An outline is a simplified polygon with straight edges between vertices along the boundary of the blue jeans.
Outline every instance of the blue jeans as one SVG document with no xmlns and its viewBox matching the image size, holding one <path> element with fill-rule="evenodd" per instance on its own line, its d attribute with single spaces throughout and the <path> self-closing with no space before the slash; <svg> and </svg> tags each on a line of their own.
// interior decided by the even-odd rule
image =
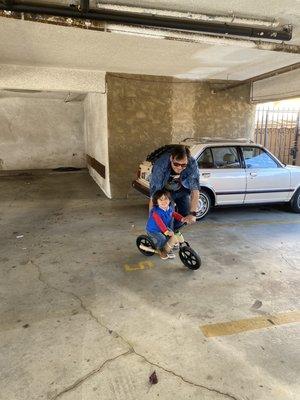
<svg viewBox="0 0 300 400">
<path fill-rule="evenodd" d="M 151 232 L 147 231 L 147 234 L 152 238 L 157 249 L 162 249 L 170 238 L 169 236 L 165 236 L 162 232 Z M 173 219 L 167 228 L 173 231 L 174 229 L 174 222 Z"/>
<path fill-rule="evenodd" d="M 189 215 L 190 209 L 190 190 L 183 188 L 176 192 L 171 192 L 172 199 L 176 204 L 176 211 L 183 216 L 185 216 Z M 183 224 L 179 221 L 174 220 L 174 230 L 175 230 L 179 229 L 181 225 Z"/>
<path fill-rule="evenodd" d="M 151 232 L 147 232 L 148 235 L 150 236 L 154 243 L 157 249 L 162 249 L 168 241 L 169 237 L 165 236 L 163 233 L 159 232 L 154 232 L 156 233 Z"/>
</svg>

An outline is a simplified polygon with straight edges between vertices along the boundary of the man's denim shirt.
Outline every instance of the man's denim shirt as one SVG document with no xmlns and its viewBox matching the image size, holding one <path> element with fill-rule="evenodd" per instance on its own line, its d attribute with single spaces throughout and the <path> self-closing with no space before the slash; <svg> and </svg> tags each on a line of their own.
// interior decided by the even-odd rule
<svg viewBox="0 0 300 400">
<path fill-rule="evenodd" d="M 151 175 L 150 180 L 150 196 L 152 197 L 157 190 L 164 188 L 170 176 L 171 170 L 170 153 L 166 152 L 158 158 L 155 162 L 153 166 Z M 193 190 L 200 190 L 199 169 L 196 160 L 191 156 L 188 161 L 188 165 L 181 173 L 181 183 L 186 189 Z"/>
</svg>

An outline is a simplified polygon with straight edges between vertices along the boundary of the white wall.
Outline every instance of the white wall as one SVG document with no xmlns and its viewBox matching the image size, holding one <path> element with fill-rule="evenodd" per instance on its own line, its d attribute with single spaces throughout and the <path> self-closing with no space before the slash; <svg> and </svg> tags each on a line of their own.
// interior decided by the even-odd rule
<svg viewBox="0 0 300 400">
<path fill-rule="evenodd" d="M 106 179 L 102 178 L 93 168 L 89 167 L 90 174 L 107 196 L 111 197 L 109 177 L 107 128 L 107 100 L 105 92 L 105 72 L 96 70 L 89 70 L 66 68 L 42 67 L 20 65 L 0 64 L 0 89 L 27 90 L 33 90 L 51 92 L 89 93 L 83 103 L 65 103 L 48 99 L 47 101 L 22 99 L 4 100 L 0 97 L 0 170 L 1 168 L 1 153 L 3 158 L 2 166 L 6 169 L 49 168 L 56 166 L 74 166 L 79 167 L 86 166 L 86 153 L 105 166 L 106 172 Z"/>
<path fill-rule="evenodd" d="M 8 170 L 35 169 L 48 169 L 65 166 L 80 167 L 86 167 L 84 136 L 83 133 L 83 125 L 84 119 L 82 102 L 73 102 L 65 103 L 63 99 L 16 97 L 0 98 L 0 169 Z"/>
<path fill-rule="evenodd" d="M 105 178 L 101 177 L 99 173 L 95 171 L 92 167 L 88 167 L 91 175 L 96 182 L 110 199 L 111 196 L 109 173 L 108 141 L 107 114 L 107 95 L 99 93 L 88 93 L 84 102 L 84 117 L 85 121 L 84 125 L 86 148 L 86 153 L 105 166 Z"/>
</svg>

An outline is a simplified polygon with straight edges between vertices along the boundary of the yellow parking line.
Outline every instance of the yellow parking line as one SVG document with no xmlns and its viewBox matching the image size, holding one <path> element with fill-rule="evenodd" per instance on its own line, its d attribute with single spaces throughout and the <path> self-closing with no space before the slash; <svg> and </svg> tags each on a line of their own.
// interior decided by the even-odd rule
<svg viewBox="0 0 300 400">
<path fill-rule="evenodd" d="M 297 322 L 300 322 L 300 311 L 290 311 L 292 312 L 281 313 L 279 314 L 260 317 L 256 317 L 247 319 L 243 319 L 235 321 L 221 323 L 204 325 L 200 327 L 203 333 L 207 337 L 213 337 L 231 335 L 244 332 L 249 331 L 260 329 Z"/>
<path fill-rule="evenodd" d="M 125 263 L 124 268 L 126 272 L 130 272 L 134 271 L 139 270 L 149 269 L 154 267 L 154 265 L 152 262 L 148 261 L 143 261 L 136 264 L 130 264 L 132 265 L 126 264 Z"/>
</svg>

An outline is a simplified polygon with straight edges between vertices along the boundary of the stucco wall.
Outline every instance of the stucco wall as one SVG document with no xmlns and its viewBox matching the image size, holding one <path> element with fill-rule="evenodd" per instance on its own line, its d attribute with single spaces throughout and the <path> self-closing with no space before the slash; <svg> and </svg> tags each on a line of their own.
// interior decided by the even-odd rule
<svg viewBox="0 0 300 400">
<path fill-rule="evenodd" d="M 194 83 L 180 83 L 180 81 L 175 81 L 173 85 L 172 96 L 172 137 L 173 141 L 180 141 L 187 137 L 192 137 L 196 139 L 207 136 L 212 137 L 252 137 L 254 128 L 255 106 L 249 102 L 249 86 L 245 85 L 226 91 L 217 90 L 225 85 L 213 85 L 206 82 Z"/>
<path fill-rule="evenodd" d="M 227 92 L 220 92 L 212 93 L 214 87 L 205 82 L 186 82 L 169 78 L 134 75 L 121 75 L 107 74 L 108 98 L 108 138 L 112 197 L 125 197 L 130 188 L 131 182 L 134 178 L 139 163 L 144 160 L 148 153 L 161 145 L 179 141 L 187 137 L 199 138 L 205 136 L 248 137 L 252 137 L 255 107 L 249 103 L 249 86 L 238 87 Z"/>
<path fill-rule="evenodd" d="M 95 159 L 97 162 L 102 164 L 105 168 L 105 178 L 100 175 L 93 167 L 89 166 L 88 167 L 90 174 L 95 181 L 109 198 L 111 196 L 109 170 L 108 147 L 107 128 L 107 98 L 106 94 L 94 93 L 88 93 L 84 102 L 84 109 L 85 113 L 84 120 L 84 126 L 86 149 L 87 155 Z"/>
<path fill-rule="evenodd" d="M 206 136 L 215 136 L 235 138 L 244 137 L 248 138 L 253 136 L 255 115 L 255 105 L 250 104 L 250 85 L 245 85 L 232 89 L 224 91 L 213 90 L 216 93 L 212 93 L 212 86 L 207 83 L 203 83 L 197 90 L 194 109 L 193 107 L 193 117 L 195 124 L 195 138 Z"/>
<path fill-rule="evenodd" d="M 108 96 L 108 136 L 110 171 L 112 197 L 124 197 L 128 193 L 132 179 L 134 179 L 138 165 L 150 151 L 166 143 L 170 143 L 172 139 L 172 113 L 171 109 L 172 97 L 172 84 L 163 82 L 166 80 L 156 78 L 157 82 L 153 82 L 154 78 L 150 76 L 144 77 L 142 81 L 138 80 L 140 76 L 131 76 L 131 79 L 117 78 L 107 74 Z"/>
<path fill-rule="evenodd" d="M 5 170 L 36 169 L 53 168 L 65 166 L 80 167 L 85 167 L 85 151 L 83 131 L 83 105 L 79 102 L 74 102 L 66 103 L 62 100 L 42 98 L 10 97 L 8 98 L 0 98 L 0 168 Z"/>
</svg>

